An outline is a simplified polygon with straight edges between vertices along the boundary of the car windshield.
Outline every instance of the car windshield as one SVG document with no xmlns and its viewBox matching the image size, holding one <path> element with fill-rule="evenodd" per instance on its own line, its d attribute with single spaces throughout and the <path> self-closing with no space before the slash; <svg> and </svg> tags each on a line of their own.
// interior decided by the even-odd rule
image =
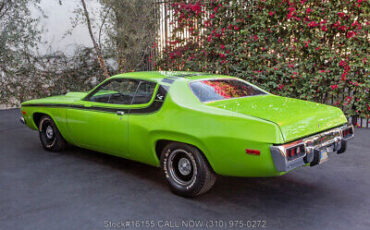
<svg viewBox="0 0 370 230">
<path fill-rule="evenodd" d="M 212 79 L 210 80 L 206 80 L 191 82 L 190 87 L 193 92 L 198 98 L 202 102 L 207 102 L 235 98 L 260 95 L 267 94 L 256 87 L 250 85 L 243 81 L 235 79 Z"/>
</svg>

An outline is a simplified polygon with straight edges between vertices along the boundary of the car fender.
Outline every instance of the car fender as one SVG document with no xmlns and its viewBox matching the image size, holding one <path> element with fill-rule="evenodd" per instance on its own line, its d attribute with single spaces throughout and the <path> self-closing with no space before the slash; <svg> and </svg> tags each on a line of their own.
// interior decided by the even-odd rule
<svg viewBox="0 0 370 230">
<path fill-rule="evenodd" d="M 213 169 L 212 162 L 213 162 L 212 157 L 212 156 L 207 149 L 204 143 L 198 138 L 194 136 L 187 134 L 173 131 L 157 130 L 150 133 L 152 148 L 153 156 L 157 161 L 158 166 L 160 160 L 156 152 L 156 146 L 158 142 L 159 141 L 163 141 L 161 140 L 172 142 L 178 142 L 188 144 L 193 146 L 199 149 L 204 155 L 210 164 Z"/>
<path fill-rule="evenodd" d="M 38 107 L 32 107 L 22 106 L 20 110 L 25 111 L 26 115 L 23 115 L 25 118 L 27 126 L 34 130 L 38 130 L 38 124 L 35 123 L 35 119 L 34 118 L 35 114 L 39 113 L 40 114 L 44 114 L 50 117 L 54 122 L 63 137 L 65 137 L 65 133 L 67 132 L 66 128 L 68 128 L 63 124 L 66 124 L 65 119 L 66 119 L 65 114 L 65 112 L 62 112 L 56 108 Z"/>
</svg>

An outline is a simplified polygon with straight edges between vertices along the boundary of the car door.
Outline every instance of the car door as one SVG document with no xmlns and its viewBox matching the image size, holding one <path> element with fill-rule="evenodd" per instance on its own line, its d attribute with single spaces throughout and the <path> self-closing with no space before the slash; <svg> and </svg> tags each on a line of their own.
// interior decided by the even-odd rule
<svg viewBox="0 0 370 230">
<path fill-rule="evenodd" d="M 128 113 L 141 80 L 117 78 L 105 82 L 94 90 L 84 99 L 67 110 L 67 119 L 68 127 L 74 139 L 76 145 L 93 150 L 119 156 L 123 156 L 127 155 L 129 151 L 128 134 Z"/>
</svg>

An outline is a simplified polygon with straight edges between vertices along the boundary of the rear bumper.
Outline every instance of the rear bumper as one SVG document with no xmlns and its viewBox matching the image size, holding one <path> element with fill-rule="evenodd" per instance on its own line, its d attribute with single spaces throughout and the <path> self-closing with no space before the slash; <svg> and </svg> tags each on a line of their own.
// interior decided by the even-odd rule
<svg viewBox="0 0 370 230">
<path fill-rule="evenodd" d="M 281 145 L 275 145 L 270 147 L 272 157 L 275 167 L 278 172 L 287 172 L 299 167 L 309 164 L 312 166 L 319 164 L 320 160 L 320 152 L 324 150 L 327 152 L 336 152 L 339 154 L 345 152 L 346 148 L 346 142 L 350 139 L 354 137 L 354 127 L 351 125 L 344 125 L 344 126 L 332 129 L 303 139 L 292 143 Z M 298 157 L 294 159 L 290 159 L 287 155 L 287 150 L 295 147 L 296 146 L 304 146 L 304 154 L 302 154 Z"/>
</svg>

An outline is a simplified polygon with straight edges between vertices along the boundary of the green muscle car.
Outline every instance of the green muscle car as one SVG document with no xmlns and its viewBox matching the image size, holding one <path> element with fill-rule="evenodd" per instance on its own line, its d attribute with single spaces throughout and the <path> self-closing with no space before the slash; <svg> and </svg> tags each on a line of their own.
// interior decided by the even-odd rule
<svg viewBox="0 0 370 230">
<path fill-rule="evenodd" d="M 203 73 L 159 71 L 157 72 L 140 72 L 126 73 L 109 78 L 89 92 L 71 92 L 61 96 L 56 96 L 24 102 L 21 107 L 22 116 L 21 121 L 32 129 L 37 130 L 43 147 L 50 151 L 59 151 L 65 148 L 68 143 L 84 148 L 125 158 L 160 167 L 172 191 L 183 196 L 192 197 L 206 192 L 215 184 L 216 174 L 228 176 L 253 177 L 279 176 L 301 166 L 314 166 L 327 160 L 329 152 L 343 153 L 346 149 L 347 140 L 354 136 L 354 127 L 347 124 L 347 120 L 341 110 L 335 107 L 316 103 L 273 95 L 243 80 L 228 76 Z"/>
</svg>

